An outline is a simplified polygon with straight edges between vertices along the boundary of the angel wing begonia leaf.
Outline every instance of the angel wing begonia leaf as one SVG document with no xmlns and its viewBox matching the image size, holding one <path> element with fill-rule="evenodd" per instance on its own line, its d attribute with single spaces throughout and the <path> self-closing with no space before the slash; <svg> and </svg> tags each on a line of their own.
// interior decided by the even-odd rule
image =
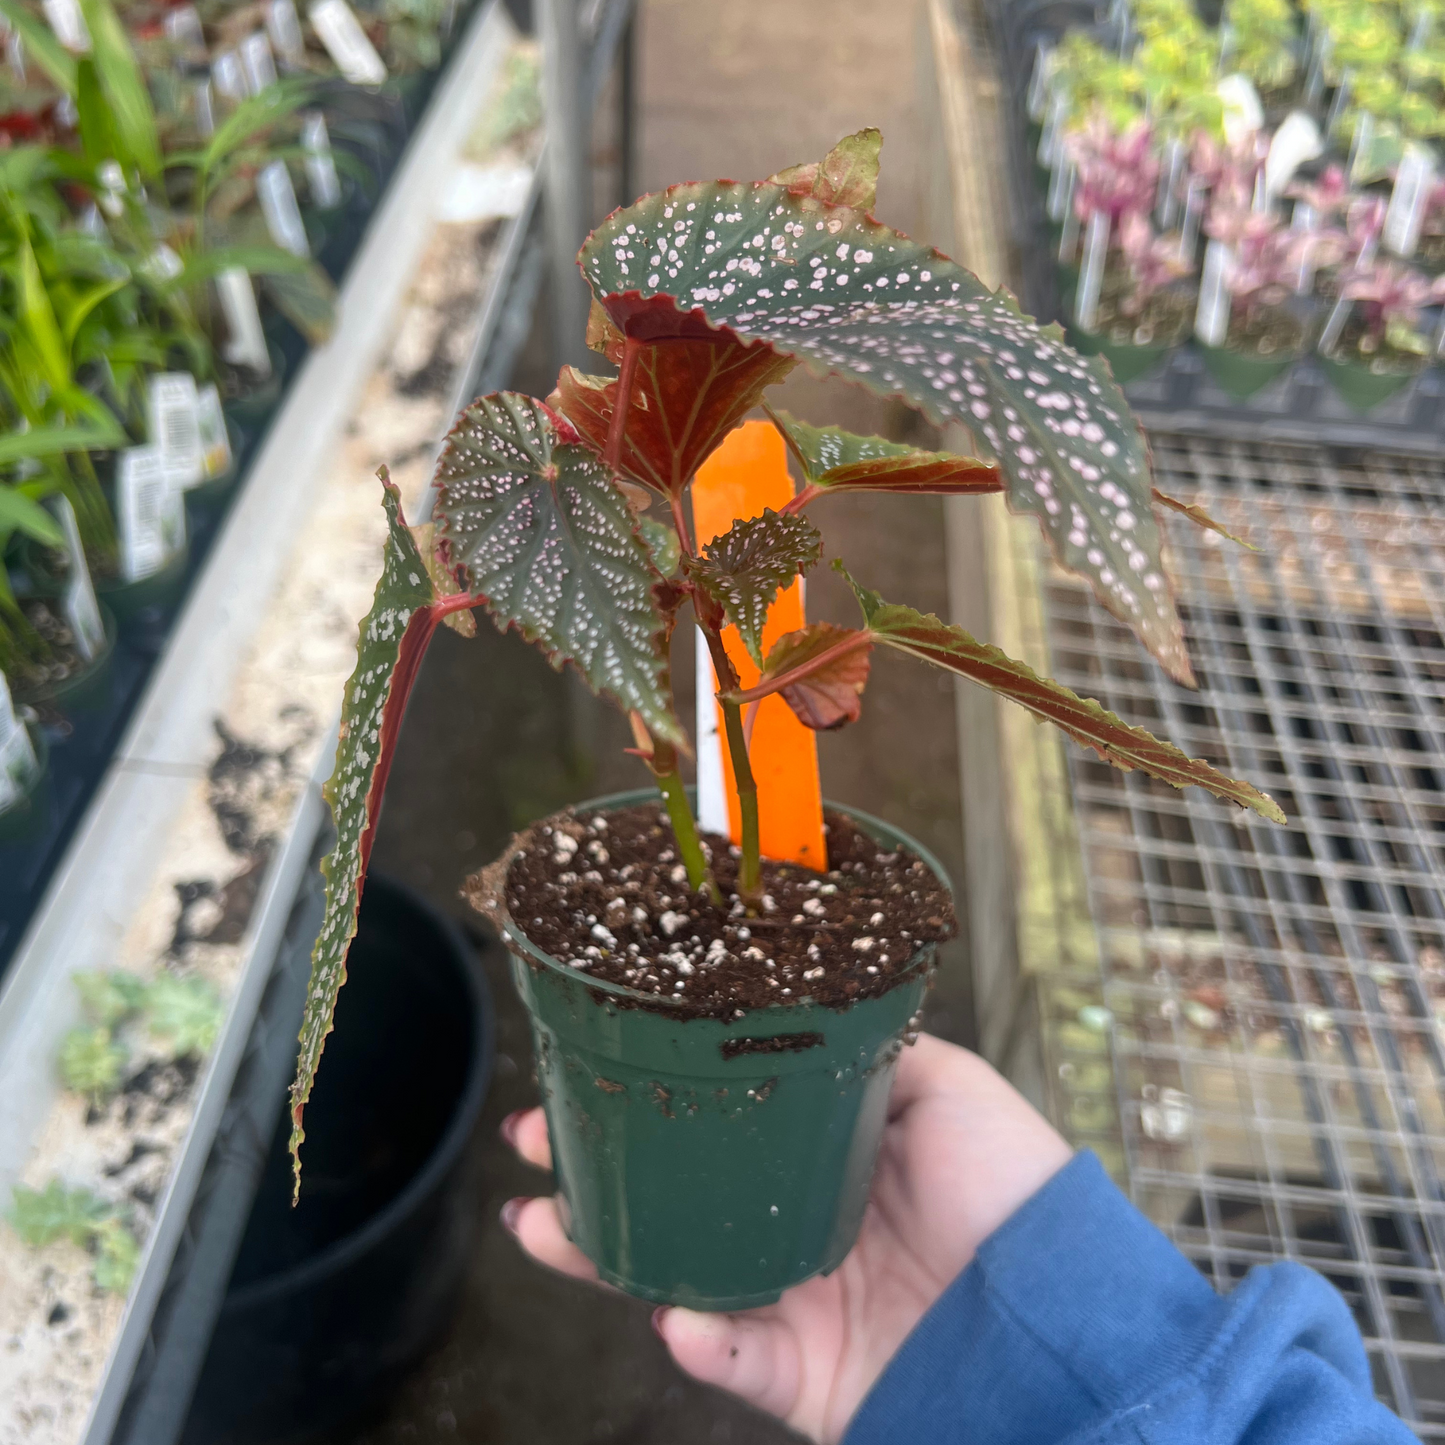
<svg viewBox="0 0 1445 1445">
<path fill-rule="evenodd" d="M 1193 681 L 1151 507 L 1150 463 L 1145 442 L 1103 358 L 1082 358 L 1066 345 L 1059 327 L 1040 328 L 1006 291 L 991 292 L 970 272 L 934 250 L 878 223 L 859 208 L 829 204 L 782 184 L 715 182 L 677 185 L 613 214 L 589 238 L 578 259 L 593 291 L 620 331 L 633 340 L 713 336 L 720 330 L 745 341 L 765 341 L 778 352 L 913 404 L 937 424 L 963 423 L 986 443 L 1002 469 L 1011 510 L 1037 516 L 1061 565 L 1088 579 L 1107 608 L 1129 625 L 1177 680 Z"/>
<path fill-rule="evenodd" d="M 710 339 L 679 340 L 643 349 L 637 358 L 622 448 L 617 461 L 621 473 L 671 496 L 680 492 L 704 460 L 759 401 L 765 387 L 781 380 L 795 364 L 764 345 L 748 346 L 721 336 Z M 619 380 L 590 376 L 565 366 L 559 377 L 557 395 L 560 409 L 594 451 L 604 454 L 613 418 Z"/>
<path fill-rule="evenodd" d="M 762 667 L 761 638 L 768 611 L 779 591 L 816 564 L 822 553 L 822 538 L 816 528 L 802 516 L 766 510 L 758 517 L 740 520 L 686 564 L 693 582 L 721 606 L 729 622 L 735 625 L 752 659 Z"/>
<path fill-rule="evenodd" d="M 766 409 L 799 463 L 809 484 L 827 490 L 855 490 L 936 494 L 997 492 L 1004 489 L 998 467 L 974 458 L 927 451 L 874 436 L 858 436 L 834 426 L 815 427 L 765 405 Z"/>
<path fill-rule="evenodd" d="M 571 662 L 593 690 L 640 714 L 653 734 L 686 747 L 686 738 L 672 710 L 664 647 L 665 624 L 653 592 L 662 581 L 623 493 L 571 426 L 539 401 L 513 393 L 498 393 L 472 402 L 449 433 L 435 473 L 438 556 L 468 592 L 479 596 L 502 629 L 512 626 L 541 648 L 555 668 Z"/>
<path fill-rule="evenodd" d="M 359 903 L 387 774 L 411 685 L 442 610 L 415 541 L 401 517 L 398 490 L 383 476 L 384 500 L 388 526 L 382 570 L 370 611 L 361 624 L 356 667 L 346 685 L 334 772 L 324 791 L 333 813 L 337 846 L 321 866 L 326 880 L 324 917 L 312 955 L 311 977 L 301 1029 L 297 1075 L 291 1090 L 292 1131 L 290 1145 L 299 1192 L 303 1113 L 332 1021 L 336 999 L 346 976 L 346 956 L 356 931 Z"/>
<path fill-rule="evenodd" d="M 930 614 L 884 602 L 877 594 L 852 583 L 874 642 L 893 648 L 975 681 L 1060 728 L 1075 741 L 1094 750 L 1102 759 L 1126 771 L 1137 768 L 1176 787 L 1198 785 L 1221 798 L 1252 810 L 1270 821 L 1282 824 L 1287 821 L 1277 802 L 1247 782 L 1233 779 L 1140 728 L 1130 726 L 1095 700 L 1083 698 L 1061 684 L 1038 675 L 1028 665 Z"/>
</svg>

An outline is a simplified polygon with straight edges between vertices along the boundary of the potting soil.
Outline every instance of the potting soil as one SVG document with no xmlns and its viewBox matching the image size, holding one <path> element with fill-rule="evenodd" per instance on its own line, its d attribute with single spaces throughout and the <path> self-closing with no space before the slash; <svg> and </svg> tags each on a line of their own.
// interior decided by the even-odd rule
<svg viewBox="0 0 1445 1445">
<path fill-rule="evenodd" d="M 886 851 L 843 814 L 825 814 L 829 870 L 821 874 L 795 864 L 763 860 L 763 906 L 752 917 L 735 894 L 739 850 L 720 834 L 702 835 L 724 901 L 721 909 L 690 889 L 665 810 L 646 804 L 604 814 L 559 815 L 531 829 L 506 873 L 506 904 L 514 921 L 540 949 L 588 975 L 667 1000 L 668 1011 L 687 1017 L 733 1018 L 739 1011 L 805 999 L 834 1008 L 889 991 L 923 944 L 950 939 L 958 930 L 949 892 L 922 860 L 906 850 Z M 474 897 L 486 892 L 481 875 L 469 887 Z"/>
</svg>

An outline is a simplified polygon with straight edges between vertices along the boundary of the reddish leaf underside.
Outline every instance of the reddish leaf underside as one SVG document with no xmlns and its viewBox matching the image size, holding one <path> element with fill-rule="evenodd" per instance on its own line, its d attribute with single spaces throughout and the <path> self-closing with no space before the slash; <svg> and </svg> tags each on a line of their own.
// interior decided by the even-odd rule
<svg viewBox="0 0 1445 1445">
<path fill-rule="evenodd" d="M 686 737 L 672 711 L 665 646 L 668 624 L 659 609 L 654 590 L 663 582 L 622 491 L 593 452 L 579 442 L 570 425 L 538 401 L 509 392 L 481 398 L 466 409 L 449 435 L 437 467 L 438 552 L 468 592 L 481 596 L 500 628 L 514 627 L 542 650 L 555 668 L 572 663 L 593 690 L 612 699 L 625 711 L 638 711 L 653 734 L 686 748 Z"/>
<path fill-rule="evenodd" d="M 614 214 L 587 240 L 579 259 L 592 289 L 618 328 L 634 341 L 725 333 L 746 341 L 765 341 L 783 355 L 851 378 L 880 394 L 905 399 L 937 423 L 960 422 L 987 444 L 1005 476 L 1010 509 L 1037 516 L 1061 565 L 1088 579 L 1103 603 L 1129 626 L 1177 680 L 1193 682 L 1153 516 L 1148 448 L 1103 358 L 1082 358 L 1065 344 L 1059 327 L 1041 328 L 1002 290 L 994 294 L 956 262 L 876 222 L 860 209 L 826 204 L 777 184 L 716 182 L 675 186 Z"/>
<path fill-rule="evenodd" d="M 811 195 L 824 202 L 871 212 L 876 203 L 876 189 L 883 136 L 878 129 L 869 127 L 852 134 L 838 143 L 822 161 L 798 164 L 778 173 L 769 179 L 799 195 Z"/>
<path fill-rule="evenodd" d="M 745 346 L 733 339 L 714 336 L 705 340 L 677 340 L 643 349 L 637 358 L 623 444 L 618 460 L 620 473 L 668 495 L 678 495 L 708 455 L 761 399 L 764 388 L 782 379 L 795 364 L 763 345 Z M 604 454 L 616 404 L 619 380 L 589 376 L 565 366 L 558 378 L 557 405 L 593 451 Z"/>
<path fill-rule="evenodd" d="M 1005 484 L 997 467 L 976 458 L 927 451 L 877 437 L 856 435 L 833 426 L 814 427 L 764 403 L 766 410 L 802 468 L 808 485 L 828 490 L 860 490 L 905 493 L 947 494 L 1000 492 Z"/>
<path fill-rule="evenodd" d="M 370 611 L 360 626 L 357 665 L 346 685 L 335 767 L 323 793 L 332 809 L 337 839 L 335 850 L 321 865 L 326 881 L 324 918 L 312 955 L 312 967 L 301 1031 L 297 1075 L 291 1090 L 292 1132 L 290 1142 L 299 1194 L 303 1109 L 309 1097 L 342 984 L 386 780 L 410 690 L 430 638 L 445 609 L 469 605 L 474 599 L 455 596 L 440 604 L 414 540 L 401 517 L 398 491 L 383 474 L 383 501 L 389 526 L 381 574 Z"/>
<path fill-rule="evenodd" d="M 700 555 L 689 560 L 688 571 L 693 581 L 722 608 L 729 622 L 736 626 L 751 658 L 762 667 L 761 640 L 767 614 L 780 589 L 815 566 L 822 553 L 822 536 L 805 517 L 766 509 L 759 517 L 738 520 L 726 533 L 710 542 Z"/>
<path fill-rule="evenodd" d="M 1247 782 L 1232 779 L 1141 728 L 1132 727 L 1091 699 L 1082 698 L 1060 683 L 1039 676 L 1028 665 L 1008 656 L 995 646 L 979 642 L 964 630 L 907 607 L 884 603 L 878 595 L 852 583 L 874 640 L 975 681 L 1057 726 L 1078 743 L 1093 749 L 1102 759 L 1126 771 L 1136 768 L 1176 787 L 1196 785 L 1282 825 L 1287 821 L 1277 802 Z"/>
<path fill-rule="evenodd" d="M 1252 551 L 1260 550 L 1241 537 L 1231 532 L 1206 512 L 1201 506 L 1184 502 L 1169 495 L 1156 487 L 1152 494 L 1155 502 L 1187 517 L 1201 527 L 1213 531 L 1231 541 Z"/>
<path fill-rule="evenodd" d="M 861 711 L 861 696 L 869 677 L 873 642 L 869 633 L 820 621 L 781 636 L 769 652 L 759 685 L 740 696 L 739 701 L 751 702 L 777 689 L 801 722 L 816 730 L 834 730 L 858 719 Z"/>
</svg>

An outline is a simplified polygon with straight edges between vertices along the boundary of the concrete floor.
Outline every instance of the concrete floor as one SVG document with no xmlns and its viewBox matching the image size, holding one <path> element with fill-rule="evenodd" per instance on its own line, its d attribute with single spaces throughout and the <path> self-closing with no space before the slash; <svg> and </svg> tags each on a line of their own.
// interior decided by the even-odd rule
<svg viewBox="0 0 1445 1445">
<path fill-rule="evenodd" d="M 453 1330 L 384 1410 L 335 1439 L 334 1445 L 453 1441 L 572 1445 L 593 1441 L 672 1445 L 680 1441 L 767 1445 L 793 1438 L 784 1428 L 679 1375 L 649 1329 L 647 1306 L 551 1277 L 526 1261 L 496 1221 L 501 1203 L 515 1193 L 544 1191 L 549 1181 L 518 1164 L 495 1136 L 501 1118 L 536 1098 L 526 1025 L 494 948 L 487 960 L 499 1013 L 497 1074 L 476 1144 L 482 1176 L 479 1239 Z M 915 0 L 734 0 L 724 7 L 685 0 L 642 0 L 638 23 L 637 178 L 646 190 L 680 179 L 764 176 L 789 163 L 820 157 L 839 136 L 871 123 L 886 137 L 879 216 L 909 231 L 919 211 L 918 126 L 912 107 L 918 26 Z M 475 642 L 441 632 L 417 687 L 382 819 L 374 863 L 457 912 L 460 879 L 494 856 L 512 829 L 568 801 L 647 781 L 639 765 L 625 755 L 622 722 L 514 637 L 500 637 L 484 624 Z M 963 876 L 952 681 L 899 659 L 878 658 L 859 726 L 821 738 L 825 791 L 908 827 Z M 946 613 L 942 511 L 936 498 L 831 500 L 816 516 L 831 556 L 843 555 L 861 578 L 890 598 Z M 777 397 L 804 418 L 928 442 L 928 434 L 909 414 L 846 386 L 796 374 Z M 954 944 L 931 1001 L 930 1027 L 966 1043 L 972 1035 L 966 959 Z M 820 569 L 810 587 L 809 616 L 851 622 L 857 609 L 834 574 Z M 550 379 L 536 374 L 517 383 L 545 395 Z M 679 657 L 679 676 L 690 677 L 690 660 Z"/>
</svg>

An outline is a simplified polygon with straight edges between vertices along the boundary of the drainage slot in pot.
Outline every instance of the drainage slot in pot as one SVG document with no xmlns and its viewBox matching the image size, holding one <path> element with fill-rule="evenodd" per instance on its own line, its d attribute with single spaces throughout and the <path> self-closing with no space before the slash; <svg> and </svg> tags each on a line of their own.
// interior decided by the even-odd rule
<svg viewBox="0 0 1445 1445">
<path fill-rule="evenodd" d="M 725 1040 L 719 1045 L 722 1056 L 729 1060 L 748 1054 L 773 1054 L 787 1052 L 798 1052 L 825 1044 L 825 1037 L 821 1032 L 809 1031 L 761 1037 L 745 1037 Z"/>
</svg>

